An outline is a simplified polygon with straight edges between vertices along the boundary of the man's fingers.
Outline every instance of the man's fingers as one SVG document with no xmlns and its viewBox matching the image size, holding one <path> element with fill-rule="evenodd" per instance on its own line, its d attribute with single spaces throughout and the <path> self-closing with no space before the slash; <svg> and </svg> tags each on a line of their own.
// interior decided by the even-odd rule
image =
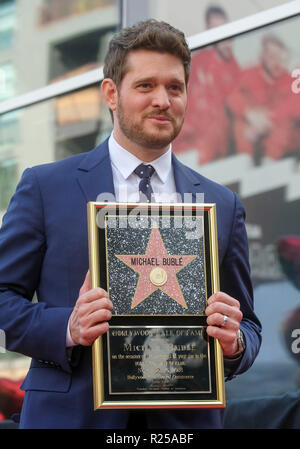
<svg viewBox="0 0 300 449">
<path fill-rule="evenodd" d="M 207 319 L 207 324 L 210 326 L 217 326 L 225 329 L 229 329 L 237 331 L 239 329 L 239 325 L 240 321 L 231 318 L 227 315 L 226 315 L 219 313 L 215 313 L 213 314 L 208 316 Z M 224 316 L 227 316 L 227 319 L 225 325 L 224 322 Z"/>
<path fill-rule="evenodd" d="M 234 307 L 240 308 L 240 304 L 239 301 L 227 294 L 223 292 L 218 292 L 214 294 L 208 299 L 207 304 L 208 305 L 212 304 L 216 302 L 221 302 Z"/>
<path fill-rule="evenodd" d="M 236 320 L 239 324 L 242 319 L 243 315 L 239 308 L 235 306 L 231 306 L 225 303 L 217 302 L 213 302 L 206 308 L 205 312 L 208 317 L 215 314 L 219 314 L 217 316 L 221 315 L 225 315 L 233 320 Z M 219 326 L 223 324 L 215 322 L 214 324 Z"/>
<path fill-rule="evenodd" d="M 232 329 L 222 327 L 214 326 L 207 326 L 206 331 L 209 336 L 218 339 L 222 349 L 224 356 L 230 356 L 236 353 L 238 349 L 237 338 L 237 331 Z"/>
<path fill-rule="evenodd" d="M 230 355 L 235 354 L 238 348 L 237 339 L 237 335 L 243 315 L 240 309 L 240 302 L 223 292 L 217 292 L 208 299 L 205 312 L 207 316 L 207 326 L 206 331 L 209 336 L 218 339 L 223 351 L 223 355 Z M 227 319 L 223 320 L 225 316 Z"/>
<path fill-rule="evenodd" d="M 110 299 L 106 297 L 102 297 L 104 298 L 96 299 L 93 301 L 87 302 L 83 302 L 78 304 L 78 314 L 83 316 L 87 316 L 95 312 L 96 311 L 106 309 L 104 310 L 110 311 L 113 309 L 113 305 Z"/>
<path fill-rule="evenodd" d="M 108 321 L 111 319 L 112 315 L 111 311 L 104 308 L 91 312 L 93 313 L 85 314 L 81 314 L 79 310 L 78 317 L 78 323 L 81 328 L 88 328 L 100 323 Z"/>
<path fill-rule="evenodd" d="M 217 338 L 221 344 L 223 346 L 227 344 L 228 345 L 232 345 L 236 339 L 236 331 L 234 330 L 226 329 L 214 326 L 207 326 L 206 330 L 207 334 L 211 337 Z"/>
<path fill-rule="evenodd" d="M 83 284 L 82 285 L 79 294 L 79 296 L 91 290 L 91 280 L 90 271 L 88 270 Z"/>
<path fill-rule="evenodd" d="M 207 306 L 205 312 L 208 317 L 208 324 L 218 326 L 222 326 L 224 322 L 224 315 L 228 317 L 228 320 L 225 327 L 229 327 L 230 323 L 233 328 L 237 327 L 232 324 L 236 323 L 239 325 L 243 317 L 243 315 L 240 309 L 240 305 L 239 301 L 223 292 L 217 292 L 210 297 L 207 302 Z"/>
<path fill-rule="evenodd" d="M 84 299 L 86 302 L 95 300 L 96 299 L 102 297 L 108 297 L 108 293 L 103 289 L 99 287 L 94 288 L 92 289 L 90 272 L 88 269 L 84 282 L 80 288 L 79 297 L 84 296 Z"/>
<path fill-rule="evenodd" d="M 84 329 L 81 330 L 79 338 L 79 344 L 85 346 L 89 346 L 100 336 L 104 334 L 109 330 L 109 326 L 108 322 L 101 322 L 103 323 L 99 323 L 92 327 Z"/>
<path fill-rule="evenodd" d="M 89 290 L 84 293 L 80 294 L 80 295 L 77 301 L 77 304 L 89 303 L 95 301 L 99 299 L 104 298 L 108 299 L 109 302 L 112 308 L 112 304 L 109 299 L 107 291 L 99 287 L 95 287 L 97 288 L 91 289 Z"/>
<path fill-rule="evenodd" d="M 85 280 L 80 290 L 80 293 L 70 317 L 69 326 L 71 337 L 75 344 L 91 345 L 96 338 L 106 332 L 109 327 L 107 321 L 111 319 L 112 313 L 113 305 L 106 291 L 99 287 L 95 288 L 91 288 L 91 281 L 90 274 L 89 271 L 86 275 Z"/>
<path fill-rule="evenodd" d="M 108 297 L 99 299 L 92 302 L 84 302 L 82 303 L 78 300 L 70 318 L 70 332 L 72 340 L 77 344 L 88 345 L 92 344 L 95 339 L 107 331 L 109 327 L 107 321 L 111 319 L 112 315 L 111 311 L 112 309 L 112 304 Z M 97 335 L 97 329 L 101 332 Z"/>
</svg>

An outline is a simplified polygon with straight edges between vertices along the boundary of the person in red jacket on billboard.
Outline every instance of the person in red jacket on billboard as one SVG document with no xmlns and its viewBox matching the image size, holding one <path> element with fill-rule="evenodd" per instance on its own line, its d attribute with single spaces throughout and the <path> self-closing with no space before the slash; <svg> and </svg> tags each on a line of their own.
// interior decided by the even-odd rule
<svg viewBox="0 0 300 449">
<path fill-rule="evenodd" d="M 228 105 L 233 115 L 233 124 L 235 143 L 237 153 L 245 153 L 253 156 L 258 162 L 263 157 L 278 159 L 300 147 L 300 143 L 292 139 L 296 131 L 296 122 L 300 117 L 300 110 L 296 103 L 298 99 L 291 89 L 292 79 L 287 69 L 288 50 L 284 43 L 275 35 L 270 34 L 263 37 L 260 64 L 246 69 L 241 76 L 238 86 L 228 100 Z"/>
<path fill-rule="evenodd" d="M 218 43 L 193 55 L 190 76 L 188 102 L 185 123 L 181 133 L 173 144 L 174 152 L 178 153 L 197 149 L 199 163 L 204 164 L 216 159 L 226 156 L 229 150 L 230 136 L 230 124 L 225 105 L 226 99 L 235 86 L 240 74 L 240 68 L 233 54 L 232 47 L 232 41 L 228 39 Z M 227 13 L 220 7 L 209 7 L 206 13 L 206 25 L 207 29 L 225 24 L 228 20 Z"/>
</svg>

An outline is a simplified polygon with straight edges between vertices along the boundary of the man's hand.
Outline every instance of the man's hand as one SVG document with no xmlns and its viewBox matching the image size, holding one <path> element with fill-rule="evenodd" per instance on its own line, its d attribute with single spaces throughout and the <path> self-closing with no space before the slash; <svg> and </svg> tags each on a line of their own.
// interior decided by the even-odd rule
<svg viewBox="0 0 300 449">
<path fill-rule="evenodd" d="M 108 322 L 112 316 L 111 311 L 113 309 L 113 305 L 108 296 L 108 293 L 104 290 L 100 288 L 91 289 L 90 273 L 88 271 L 84 282 L 80 290 L 78 298 L 70 317 L 69 326 L 71 338 L 75 344 L 79 344 L 85 346 L 90 346 L 101 335 L 107 332 L 109 328 Z"/>
<path fill-rule="evenodd" d="M 239 328 L 243 315 L 240 309 L 240 302 L 223 292 L 217 292 L 208 299 L 208 304 L 205 312 L 207 316 L 207 334 L 218 339 L 222 348 L 224 356 L 231 356 L 238 353 L 238 345 L 237 336 Z M 224 316 L 228 317 L 225 323 L 224 321 Z"/>
</svg>

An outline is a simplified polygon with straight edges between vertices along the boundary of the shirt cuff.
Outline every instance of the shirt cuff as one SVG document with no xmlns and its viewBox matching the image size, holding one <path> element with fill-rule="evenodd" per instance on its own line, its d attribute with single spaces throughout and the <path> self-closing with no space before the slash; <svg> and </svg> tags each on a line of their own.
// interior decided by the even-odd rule
<svg viewBox="0 0 300 449">
<path fill-rule="evenodd" d="M 67 328 L 66 339 L 66 347 L 69 348 L 76 346 L 76 342 L 75 344 L 71 337 L 70 330 L 70 317 L 69 319 Z"/>
</svg>

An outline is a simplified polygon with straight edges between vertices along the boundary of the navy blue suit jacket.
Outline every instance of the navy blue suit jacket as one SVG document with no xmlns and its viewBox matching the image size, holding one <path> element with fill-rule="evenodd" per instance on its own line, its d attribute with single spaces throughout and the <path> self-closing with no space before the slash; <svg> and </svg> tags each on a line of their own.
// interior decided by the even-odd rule
<svg viewBox="0 0 300 449">
<path fill-rule="evenodd" d="M 21 417 L 20 427 L 35 428 L 121 428 L 126 426 L 128 415 L 127 410 L 93 411 L 91 348 L 80 348 L 78 363 L 70 363 L 65 345 L 68 320 L 89 266 L 86 202 L 95 200 L 101 192 L 114 192 L 112 173 L 107 141 L 91 151 L 61 161 L 32 168 L 25 171 L 4 217 L 0 237 L 0 328 L 6 332 L 7 349 L 32 357 L 31 367 L 22 387 L 26 392 Z M 217 204 L 217 211 L 220 277 L 221 289 L 240 301 L 243 317 L 241 325 L 246 341 L 246 350 L 234 374 L 241 373 L 249 368 L 254 361 L 260 345 L 260 324 L 253 312 L 253 302 L 248 260 L 248 247 L 244 224 L 244 209 L 236 194 L 204 177 L 182 164 L 173 156 L 173 166 L 177 193 L 204 193 L 205 202 Z M 153 428 L 213 428 L 221 425 L 219 410 L 190 410 L 162 411 L 147 411 L 148 427 Z M 38 302 L 31 302 L 36 291 Z"/>
</svg>

